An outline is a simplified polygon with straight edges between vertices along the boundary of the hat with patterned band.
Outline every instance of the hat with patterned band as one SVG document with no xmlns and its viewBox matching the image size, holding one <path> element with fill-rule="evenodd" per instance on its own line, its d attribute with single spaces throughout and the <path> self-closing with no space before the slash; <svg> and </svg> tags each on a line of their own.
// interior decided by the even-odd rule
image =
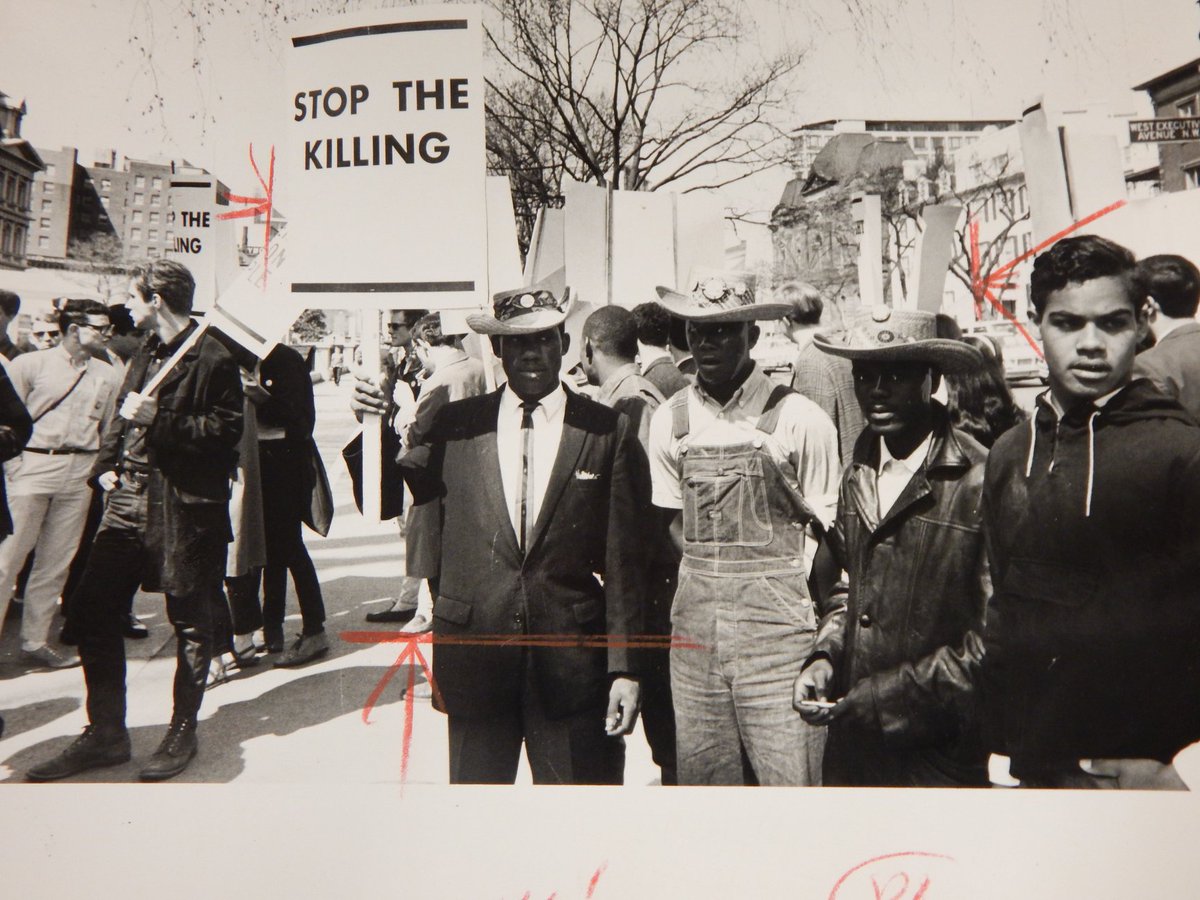
<svg viewBox="0 0 1200 900">
<path fill-rule="evenodd" d="M 960 373 L 975 370 L 982 362 L 981 354 L 966 342 L 936 337 L 936 316 L 932 313 L 914 310 L 900 310 L 884 305 L 855 310 L 847 316 L 845 329 L 827 334 L 820 333 L 813 336 L 813 344 L 823 351 L 843 358 L 880 361 L 912 361 L 929 363 L 943 373 Z"/>
<path fill-rule="evenodd" d="M 724 272 L 716 270 L 694 269 L 687 283 L 688 289 L 684 292 L 661 286 L 657 287 L 661 305 L 674 315 L 687 320 L 714 322 L 756 321 L 781 318 L 791 310 L 791 303 L 769 302 L 758 302 L 755 289 L 757 276 L 748 272 Z"/>
<path fill-rule="evenodd" d="M 482 313 L 471 314 L 466 317 L 467 324 L 476 333 L 488 335 L 518 335 L 529 334 L 557 327 L 565 321 L 570 309 L 570 288 L 565 288 L 561 299 L 556 298 L 553 292 L 540 284 L 500 292 L 493 295 L 492 314 Z"/>
</svg>

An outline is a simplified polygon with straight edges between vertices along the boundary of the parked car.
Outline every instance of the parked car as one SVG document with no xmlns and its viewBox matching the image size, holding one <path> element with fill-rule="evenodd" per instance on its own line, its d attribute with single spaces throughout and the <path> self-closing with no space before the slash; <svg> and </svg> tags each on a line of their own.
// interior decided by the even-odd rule
<svg viewBox="0 0 1200 900">
<path fill-rule="evenodd" d="M 1000 344 L 1004 360 L 1006 377 L 1010 381 L 1037 379 L 1045 382 L 1048 370 L 1041 352 L 1040 332 L 1033 322 L 1023 322 L 1022 326 L 1032 339 L 1036 349 L 1018 329 L 1015 324 L 1007 320 L 993 320 L 962 326 L 963 335 L 985 335 L 996 339 Z"/>
</svg>

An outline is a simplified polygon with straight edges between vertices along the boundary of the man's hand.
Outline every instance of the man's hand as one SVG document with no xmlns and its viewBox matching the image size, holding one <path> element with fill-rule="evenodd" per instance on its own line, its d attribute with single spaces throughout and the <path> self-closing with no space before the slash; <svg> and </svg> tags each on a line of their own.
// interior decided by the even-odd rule
<svg viewBox="0 0 1200 900">
<path fill-rule="evenodd" d="M 264 389 L 253 372 L 243 368 L 239 370 L 244 395 L 257 405 L 271 399 L 270 393 Z"/>
<path fill-rule="evenodd" d="M 120 480 L 116 471 L 108 471 L 101 474 L 97 477 L 97 483 L 104 493 L 112 490 L 120 484 Z"/>
<path fill-rule="evenodd" d="M 391 386 L 385 374 L 381 372 L 373 378 L 368 378 L 360 374 L 356 376 L 351 401 L 351 407 L 360 422 L 364 413 L 375 415 L 384 415 L 388 408 L 388 398 L 391 392 Z"/>
<path fill-rule="evenodd" d="M 126 395 L 119 412 L 121 417 L 138 425 L 146 426 L 152 423 L 157 413 L 157 401 L 155 397 L 150 395 L 143 395 L 136 392 L 131 392 Z"/>
<path fill-rule="evenodd" d="M 805 722 L 814 725 L 825 726 L 835 719 L 834 709 L 820 708 L 809 705 L 804 705 L 804 701 L 816 701 L 827 702 L 829 688 L 833 675 L 833 666 L 828 659 L 818 659 L 804 670 L 795 680 L 793 691 L 793 706 Z"/>
<path fill-rule="evenodd" d="M 1188 786 L 1182 779 L 1173 765 L 1163 763 L 1150 759 L 1095 759 L 1081 761 L 1081 769 L 1096 777 L 1116 779 L 1116 787 L 1122 789 L 1161 790 L 1188 790 Z"/>
<path fill-rule="evenodd" d="M 640 684 L 636 679 L 625 677 L 618 677 L 613 680 L 610 690 L 608 707 L 605 723 L 605 731 L 608 736 L 627 735 L 631 733 L 636 722 L 640 706 Z"/>
</svg>

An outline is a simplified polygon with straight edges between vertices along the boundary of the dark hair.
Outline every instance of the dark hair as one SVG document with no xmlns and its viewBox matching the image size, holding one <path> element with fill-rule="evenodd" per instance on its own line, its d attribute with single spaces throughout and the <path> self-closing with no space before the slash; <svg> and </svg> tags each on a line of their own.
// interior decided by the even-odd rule
<svg viewBox="0 0 1200 900">
<path fill-rule="evenodd" d="M 412 330 L 418 321 L 431 313 L 426 309 L 395 309 L 390 311 L 390 314 L 401 313 L 404 326 Z"/>
<path fill-rule="evenodd" d="M 646 302 L 634 307 L 632 311 L 636 324 L 636 339 L 645 345 L 661 348 L 667 348 L 670 340 L 671 315 L 658 302 Z"/>
<path fill-rule="evenodd" d="M 65 335 L 70 325 L 75 324 L 86 324 L 89 316 L 103 316 L 106 320 L 110 319 L 108 306 L 97 300 L 85 298 L 68 298 L 56 301 L 57 321 L 61 332 Z"/>
<path fill-rule="evenodd" d="M 1135 312 L 1141 309 L 1147 292 L 1139 275 L 1135 257 L 1128 249 L 1114 242 L 1096 235 L 1081 235 L 1064 238 L 1036 257 L 1031 274 L 1031 299 L 1038 316 L 1043 315 L 1049 295 L 1071 284 L 1078 284 L 1104 277 L 1118 277 L 1125 286 L 1126 295 Z"/>
<path fill-rule="evenodd" d="M 21 303 L 20 297 L 15 293 L 8 290 L 0 289 L 0 310 L 11 319 L 15 317 L 19 311 Z"/>
<path fill-rule="evenodd" d="M 1165 316 L 1173 318 L 1194 318 L 1200 304 L 1200 271 L 1191 261 L 1181 256 L 1164 254 L 1147 257 L 1138 262 L 1137 269 L 1147 292 L 1157 303 Z"/>
<path fill-rule="evenodd" d="M 583 337 L 594 347 L 605 355 L 631 361 L 637 356 L 637 326 L 633 313 L 626 309 L 618 306 L 605 306 L 596 310 L 589 315 L 583 326 Z"/>
<path fill-rule="evenodd" d="M 987 336 L 967 336 L 961 339 L 976 348 L 983 360 L 973 371 L 960 374 L 948 374 L 943 376 L 947 392 L 947 407 L 952 425 L 968 433 L 986 447 L 990 448 L 1001 434 L 1025 420 L 1026 414 L 1015 402 L 1005 378 L 1002 352 L 994 341 Z"/>
<path fill-rule="evenodd" d="M 174 260 L 152 260 L 136 269 L 133 276 L 136 288 L 144 301 L 149 302 L 153 294 L 158 293 L 162 298 L 167 308 L 176 315 L 185 316 L 191 314 L 196 281 L 186 266 Z"/>
<path fill-rule="evenodd" d="M 436 312 L 422 316 L 412 327 L 412 335 L 415 340 L 419 340 L 432 346 L 455 346 L 457 342 L 457 335 L 443 335 L 441 323 L 440 313 Z"/>
<path fill-rule="evenodd" d="M 824 304 L 819 292 L 811 286 L 798 282 L 788 282 L 780 287 L 779 292 L 786 300 L 794 291 L 799 293 L 790 299 L 792 308 L 787 317 L 792 323 L 811 326 L 819 324 L 824 310 Z"/>
</svg>

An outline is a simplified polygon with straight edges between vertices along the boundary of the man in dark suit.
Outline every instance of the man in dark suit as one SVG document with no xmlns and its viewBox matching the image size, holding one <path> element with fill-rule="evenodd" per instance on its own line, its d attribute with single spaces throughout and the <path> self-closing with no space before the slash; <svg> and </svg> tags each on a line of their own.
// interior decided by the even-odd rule
<svg viewBox="0 0 1200 900">
<path fill-rule="evenodd" d="M 1134 376 L 1149 378 L 1162 391 L 1175 399 L 1195 418 L 1200 419 L 1200 324 L 1195 318 L 1200 301 L 1200 270 L 1184 257 L 1172 255 L 1155 255 L 1142 260 L 1137 263 L 1138 272 L 1146 286 L 1153 313 L 1151 325 L 1156 341 L 1152 348 L 1139 354 L 1135 359 Z"/>
<path fill-rule="evenodd" d="M 445 405 L 428 433 L 428 466 L 410 474 L 415 496 L 434 534 L 426 564 L 437 582 L 434 610 L 436 706 L 448 716 L 451 783 L 513 783 L 523 742 L 535 783 L 622 783 L 625 735 L 632 730 L 639 710 L 640 688 L 625 637 L 642 630 L 643 537 L 634 486 L 647 483 L 633 428 L 625 416 L 567 390 L 558 378 L 568 337 L 563 326 L 568 302 L 537 286 L 495 294 L 492 314 L 467 317 L 472 330 L 490 336 L 508 380 L 499 391 Z"/>
</svg>

